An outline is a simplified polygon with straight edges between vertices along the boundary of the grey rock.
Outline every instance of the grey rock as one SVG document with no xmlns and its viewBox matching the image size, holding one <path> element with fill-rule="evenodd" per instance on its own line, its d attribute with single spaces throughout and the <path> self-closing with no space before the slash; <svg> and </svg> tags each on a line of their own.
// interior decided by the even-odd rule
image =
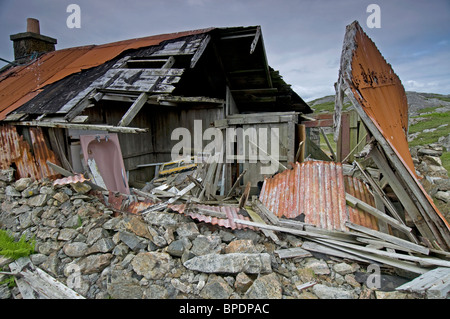
<svg viewBox="0 0 450 319">
<path fill-rule="evenodd" d="M 45 255 L 49 255 L 54 252 L 61 250 L 59 249 L 61 248 L 59 243 L 54 241 L 45 241 L 47 242 L 40 243 L 38 244 L 37 249 L 38 252 Z"/>
<path fill-rule="evenodd" d="M 105 222 L 102 226 L 103 229 L 108 230 L 117 230 L 116 226 L 122 219 L 117 217 L 116 218 L 112 218 Z"/>
<path fill-rule="evenodd" d="M 91 245 L 95 242 L 101 238 L 105 237 L 109 236 L 108 235 L 107 231 L 102 228 L 98 227 L 93 229 L 88 232 L 87 237 L 86 243 L 89 245 Z"/>
<path fill-rule="evenodd" d="M 33 196 L 28 199 L 28 205 L 32 207 L 41 207 L 45 205 L 49 197 L 49 195 L 45 194 L 38 194 L 40 195 Z"/>
<path fill-rule="evenodd" d="M 19 220 L 20 226 L 22 229 L 25 229 L 33 225 L 34 225 L 32 217 L 32 213 L 30 212 L 25 212 L 19 216 Z"/>
<path fill-rule="evenodd" d="M 441 191 L 437 191 L 435 195 L 436 198 L 445 202 L 448 203 L 450 202 L 450 191 L 445 191 L 447 192 Z"/>
<path fill-rule="evenodd" d="M 38 185 L 34 184 L 31 184 L 30 186 L 21 192 L 21 196 L 24 198 L 27 198 L 40 194 L 40 190 Z"/>
<path fill-rule="evenodd" d="M 9 185 L 5 187 L 5 194 L 6 196 L 15 197 L 20 197 L 22 196 L 21 193 L 16 190 L 13 186 Z"/>
<path fill-rule="evenodd" d="M 123 243 L 118 243 L 120 244 L 116 245 L 115 246 L 113 249 L 112 254 L 118 257 L 122 257 L 126 256 L 129 250 L 129 247 Z"/>
<path fill-rule="evenodd" d="M 187 237 L 177 240 L 173 241 L 167 248 L 166 250 L 170 255 L 178 257 L 182 257 L 182 256 L 186 249 L 190 249 L 192 245 Z"/>
<path fill-rule="evenodd" d="M 450 179 L 446 178 L 439 178 L 434 180 L 434 184 L 437 186 L 438 190 L 443 191 L 450 191 Z"/>
<path fill-rule="evenodd" d="M 148 279 L 160 279 L 164 277 L 168 273 L 169 273 L 173 266 L 173 261 L 169 254 L 165 253 L 155 252 L 143 252 L 136 255 L 133 259 L 131 263 L 134 271 L 139 275 L 141 275 Z"/>
<path fill-rule="evenodd" d="M 122 270 L 112 270 L 111 273 L 111 278 L 107 286 L 107 291 L 112 299 L 141 299 L 143 295 L 143 290 L 139 283 L 137 279 L 132 277 L 129 272 Z"/>
<path fill-rule="evenodd" d="M 248 289 L 253 283 L 253 280 L 246 274 L 242 272 L 241 272 L 237 274 L 235 281 L 234 286 L 237 292 L 241 293 L 245 293 Z"/>
<path fill-rule="evenodd" d="M 58 240 L 61 241 L 69 241 L 73 239 L 77 236 L 78 232 L 77 230 L 70 228 L 64 228 L 62 229 L 61 229 L 58 236 Z"/>
<path fill-rule="evenodd" d="M 85 255 L 88 248 L 87 244 L 83 242 L 74 242 L 72 243 L 68 243 L 64 245 L 63 250 L 66 255 L 70 257 L 81 257 Z"/>
<path fill-rule="evenodd" d="M 154 284 L 150 284 L 148 288 L 144 290 L 143 297 L 143 298 L 148 299 L 167 299 L 169 295 L 167 290 L 165 287 L 158 285 Z"/>
<path fill-rule="evenodd" d="M 420 148 L 418 151 L 418 155 L 424 155 L 437 156 L 441 156 L 442 154 L 442 150 L 437 150 L 425 148 Z"/>
<path fill-rule="evenodd" d="M 63 203 L 69 200 L 70 197 L 64 192 L 58 192 L 51 197 L 56 200 L 60 203 Z"/>
<path fill-rule="evenodd" d="M 92 245 L 91 247 L 87 249 L 86 254 L 99 253 L 99 252 L 103 253 L 112 252 L 115 246 L 113 241 L 109 238 L 101 238 Z"/>
<path fill-rule="evenodd" d="M 321 284 L 316 284 L 313 288 L 313 293 L 320 299 L 357 299 L 357 296 L 353 291 L 342 288 L 335 287 L 331 287 Z"/>
<path fill-rule="evenodd" d="M 350 265 L 346 263 L 338 263 L 333 266 L 333 270 L 337 273 L 343 276 L 349 274 L 353 272 L 353 267 Z"/>
<path fill-rule="evenodd" d="M 109 265 L 113 256 L 112 254 L 108 253 L 104 254 L 102 254 L 90 255 L 86 257 L 81 258 L 80 260 L 76 261 L 76 263 L 80 268 L 81 273 L 86 274 L 91 274 L 100 272 Z"/>
<path fill-rule="evenodd" d="M 191 240 L 195 239 L 200 233 L 197 226 L 194 222 L 189 222 L 191 223 L 184 223 L 179 226 L 176 231 L 179 236 L 182 237 L 186 237 Z"/>
<path fill-rule="evenodd" d="M 233 290 L 228 284 L 221 276 L 210 275 L 206 284 L 200 292 L 200 296 L 205 299 L 228 299 L 233 292 Z"/>
<path fill-rule="evenodd" d="M 256 254 L 235 253 L 225 254 L 213 254 L 215 253 L 193 257 L 182 264 L 188 269 L 208 273 L 237 273 L 242 272 L 251 274 L 268 273 L 272 271 L 271 264 L 270 255 L 266 253 Z"/>
<path fill-rule="evenodd" d="M 220 236 L 210 235 L 209 236 L 199 235 L 193 240 L 192 245 L 191 252 L 195 255 L 199 256 L 216 252 L 220 252 L 221 248 L 220 243 L 221 245 L 221 240 Z"/>
<path fill-rule="evenodd" d="M 323 260 L 319 260 L 314 258 L 309 258 L 305 260 L 304 268 L 308 268 L 313 270 L 316 275 L 327 275 L 331 273 L 327 263 Z"/>
<path fill-rule="evenodd" d="M 258 277 L 253 283 L 251 287 L 247 291 L 245 295 L 251 299 L 282 299 L 282 287 L 278 278 L 274 272 L 270 274 Z"/>
<path fill-rule="evenodd" d="M 119 233 L 119 239 L 128 246 L 131 250 L 136 251 L 146 248 L 147 244 L 144 240 L 131 233 L 124 231 Z"/>
<path fill-rule="evenodd" d="M 47 260 L 48 257 L 45 254 L 39 253 L 35 254 L 30 255 L 30 258 L 33 264 L 37 266 L 38 266 Z"/>
<path fill-rule="evenodd" d="M 4 169 L 0 170 L 0 181 L 9 182 L 15 181 L 14 180 L 14 174 L 15 170 L 12 168 L 7 168 L 9 169 Z"/>
<path fill-rule="evenodd" d="M 22 178 L 17 180 L 16 180 L 14 184 L 15 189 L 20 192 L 26 189 L 32 183 L 32 179 L 30 178 Z"/>
</svg>

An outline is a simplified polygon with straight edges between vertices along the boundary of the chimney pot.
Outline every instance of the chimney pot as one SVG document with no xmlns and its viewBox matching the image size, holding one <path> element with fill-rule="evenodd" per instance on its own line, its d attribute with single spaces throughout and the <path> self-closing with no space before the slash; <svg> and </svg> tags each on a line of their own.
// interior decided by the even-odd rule
<svg viewBox="0 0 450 319">
<path fill-rule="evenodd" d="M 34 18 L 27 18 L 27 32 L 31 32 L 33 33 L 40 34 L 40 29 L 39 20 L 38 20 Z"/>
</svg>

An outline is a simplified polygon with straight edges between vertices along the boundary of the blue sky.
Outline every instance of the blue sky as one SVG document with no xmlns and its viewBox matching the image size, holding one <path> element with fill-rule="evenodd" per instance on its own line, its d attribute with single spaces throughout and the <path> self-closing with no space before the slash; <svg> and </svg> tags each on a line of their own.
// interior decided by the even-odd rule
<svg viewBox="0 0 450 319">
<path fill-rule="evenodd" d="M 450 0 L 369 0 L 255 0 L 149 0 L 143 1 L 107 0 L 41 0 L 37 1 L 15 0 L 0 0 L 0 59 L 13 60 L 13 50 L 9 35 L 26 31 L 26 18 L 32 17 L 40 20 L 41 34 L 58 39 L 57 49 L 92 44 L 99 44 L 150 35 L 210 27 L 242 26 L 261 25 L 269 64 L 279 72 L 300 96 L 307 101 L 334 93 L 333 85 L 338 76 L 340 55 L 346 26 L 357 19 L 365 31 L 372 39 L 399 76 L 406 90 L 446 94 L 450 94 Z M 69 29 L 65 21 L 70 14 L 65 11 L 70 3 L 78 4 L 81 9 L 81 29 Z M 369 28 L 365 22 L 372 13 L 365 11 L 372 2 L 380 7 L 381 28 Z M 0 61 L 0 67 L 6 64 Z"/>
</svg>

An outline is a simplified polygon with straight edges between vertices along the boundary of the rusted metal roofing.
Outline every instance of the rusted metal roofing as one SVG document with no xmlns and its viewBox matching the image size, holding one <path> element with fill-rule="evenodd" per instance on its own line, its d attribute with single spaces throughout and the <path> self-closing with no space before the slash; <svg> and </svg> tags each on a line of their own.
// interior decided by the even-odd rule
<svg viewBox="0 0 450 319">
<path fill-rule="evenodd" d="M 59 163 L 54 153 L 48 148 L 41 128 L 29 128 L 30 141 L 31 145 L 24 139 L 24 137 L 19 135 L 15 127 L 8 125 L 2 125 L 0 128 L 0 148 L 3 152 L 0 152 L 0 169 L 6 169 L 15 166 L 17 178 L 29 177 L 35 180 L 39 180 L 46 177 L 57 177 L 58 175 L 47 165 L 47 161 L 54 163 Z"/>
<path fill-rule="evenodd" d="M 188 216 L 194 219 L 204 222 L 232 229 L 244 229 L 246 228 L 253 229 L 253 227 L 245 225 L 235 223 L 234 220 L 238 219 L 251 220 L 247 217 L 239 214 L 239 208 L 225 205 L 219 206 L 214 206 L 199 204 L 190 204 L 186 210 L 186 204 L 180 204 L 178 205 L 172 204 L 167 207 L 173 210 Z M 216 212 L 221 215 L 226 215 L 227 218 L 221 217 L 212 216 L 211 214 L 201 214 L 202 210 L 212 212 L 212 213 Z"/>
<path fill-rule="evenodd" d="M 341 163 L 317 161 L 309 161 L 301 163 L 296 163 L 293 168 L 284 171 L 270 178 L 265 179 L 259 199 L 270 210 L 279 217 L 293 218 L 303 215 L 305 223 L 329 230 L 348 230 L 345 224 L 347 220 L 366 227 L 377 229 L 377 223 L 364 212 L 347 206 L 345 196 L 346 188 L 351 190 L 349 193 L 363 200 L 365 196 L 369 197 L 367 188 L 354 179 L 350 179 L 351 183 L 345 183 Z"/>
<path fill-rule="evenodd" d="M 364 32 L 358 22 L 356 21 L 347 26 L 341 57 L 339 77 L 336 87 L 337 101 L 341 100 L 343 92 L 350 99 L 360 117 L 378 144 L 374 147 L 384 152 L 380 156 L 386 156 L 387 166 L 391 166 L 400 184 L 395 184 L 407 189 L 406 195 L 399 195 L 399 200 L 416 207 L 410 207 L 407 211 L 411 216 L 422 235 L 439 248 L 446 250 L 450 250 L 450 225 L 421 184 L 415 170 L 407 140 L 408 114 L 408 106 L 404 88 L 399 78 L 378 50 L 375 44 Z M 341 103 L 337 103 L 337 115 Z M 381 157 L 377 160 L 382 164 L 383 159 Z"/>
<path fill-rule="evenodd" d="M 380 53 L 374 43 L 364 32 L 358 23 L 349 26 L 348 32 L 348 36 L 353 36 L 353 46 L 349 48 L 349 52 L 343 54 L 351 58 L 346 66 L 350 68 L 352 74 L 348 74 L 351 78 L 352 84 L 351 89 L 354 96 L 366 113 L 381 132 L 403 162 L 414 175 L 415 173 L 414 165 L 410 153 L 407 139 L 408 121 L 408 105 L 405 91 L 401 81 L 392 68 Z"/>
<path fill-rule="evenodd" d="M 75 175 L 66 177 L 54 180 L 53 183 L 53 185 L 65 185 L 72 184 L 81 183 L 85 181 L 89 181 L 89 179 L 86 179 L 83 174 L 77 174 Z"/>
<path fill-rule="evenodd" d="M 62 79 L 70 75 L 102 64 L 116 57 L 123 52 L 127 50 L 157 45 L 164 41 L 175 39 L 180 37 L 210 32 L 213 28 L 197 30 L 152 36 L 141 38 L 133 39 L 100 45 L 94 45 L 70 48 L 55 51 L 44 54 L 35 61 L 27 65 L 13 67 L 0 74 L 0 120 L 3 120 L 7 114 L 13 111 L 26 102 L 38 94 L 43 87 Z"/>
<path fill-rule="evenodd" d="M 376 206 L 374 198 L 367 187 L 366 184 L 359 179 L 349 176 L 344 176 L 345 192 L 357 198 L 374 207 Z M 378 230 L 378 221 L 376 217 L 367 213 L 360 209 L 351 207 L 352 206 L 346 205 L 349 213 L 349 218 L 350 222 L 360 225 L 364 225 L 369 228 L 376 230 Z"/>
</svg>

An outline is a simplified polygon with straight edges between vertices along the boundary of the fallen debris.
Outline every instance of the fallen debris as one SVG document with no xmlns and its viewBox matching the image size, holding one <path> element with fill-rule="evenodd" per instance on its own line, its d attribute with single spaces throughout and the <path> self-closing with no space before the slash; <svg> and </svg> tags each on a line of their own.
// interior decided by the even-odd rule
<svg viewBox="0 0 450 319">
<path fill-rule="evenodd" d="M 18 287 L 24 299 L 85 299 L 84 297 L 66 286 L 39 268 L 34 266 L 30 259 L 27 257 L 23 257 L 8 265 L 11 270 L 10 275 L 14 275 Z"/>
</svg>

